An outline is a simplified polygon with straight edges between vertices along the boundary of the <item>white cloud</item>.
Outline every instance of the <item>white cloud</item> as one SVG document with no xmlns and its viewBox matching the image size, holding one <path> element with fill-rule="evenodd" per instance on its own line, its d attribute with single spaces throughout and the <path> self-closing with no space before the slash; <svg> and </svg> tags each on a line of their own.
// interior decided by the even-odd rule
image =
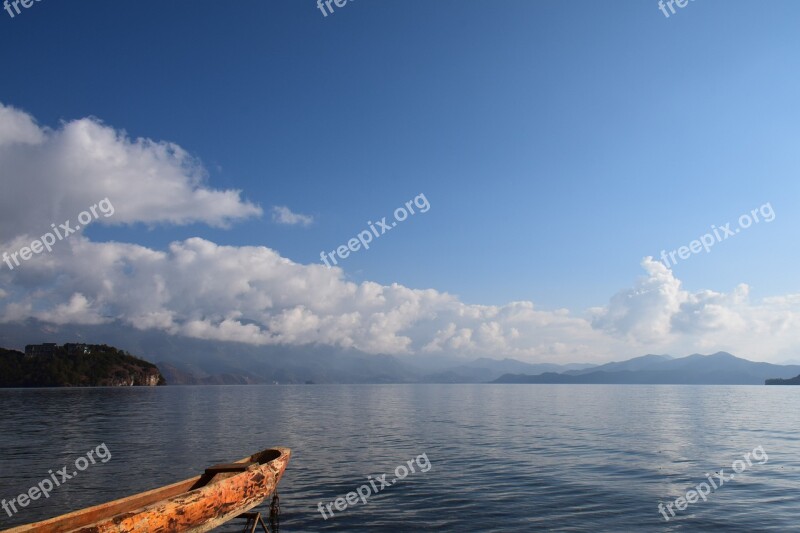
<svg viewBox="0 0 800 533">
<path fill-rule="evenodd" d="M 12 107 L 0 105 L 0 147 L 14 145 L 14 144 L 23 145 L 27 144 L 32 145 L 40 144 L 44 141 L 45 133 L 35 122 L 32 117 L 22 111 Z"/>
<path fill-rule="evenodd" d="M 293 213 L 287 206 L 273 206 L 272 211 L 272 218 L 274 222 L 286 225 L 298 225 L 307 226 L 313 223 L 314 219 L 312 216 L 303 214 Z"/>
<path fill-rule="evenodd" d="M 67 324 L 100 324 L 109 321 L 100 315 L 97 310 L 85 296 L 79 293 L 74 293 L 71 297 L 68 302 L 56 305 L 53 309 L 41 311 L 37 316 L 40 320 L 54 324 L 60 325 Z"/>
<path fill-rule="evenodd" d="M 633 288 L 624 290 L 612 297 L 609 305 L 591 311 L 595 328 L 615 337 L 624 339 L 631 345 L 651 352 L 681 354 L 723 350 L 755 359 L 776 361 L 796 356 L 800 339 L 800 295 L 795 294 L 762 299 L 759 303 L 751 301 L 748 286 L 742 283 L 728 293 L 703 290 L 692 293 L 684 289 L 673 273 L 662 264 L 648 257 L 641 264 L 648 274 L 637 281 Z"/>
<path fill-rule="evenodd" d="M 262 214 L 259 207 L 242 199 L 239 190 L 212 190 L 204 184 L 206 174 L 201 164 L 176 144 L 140 138 L 133 139 L 93 118 L 86 118 L 62 123 L 58 129 L 40 128 L 30 115 L 0 103 L 0 178 L 3 184 L 3 193 L 0 197 L 0 243 L 22 235 L 38 236 L 50 230 L 50 224 L 74 220 L 79 213 L 107 197 L 117 209 L 113 217 L 100 219 L 97 223 L 118 224 L 142 222 L 148 224 L 183 224 L 201 222 L 216 226 L 225 226 L 234 221 Z"/>
<path fill-rule="evenodd" d="M 255 344 L 320 344 L 359 349 L 371 353 L 401 353 L 444 352 L 468 354 L 548 358 L 563 355 L 585 358 L 586 354 L 575 351 L 589 346 L 610 348 L 608 341 L 585 320 L 559 312 L 538 311 L 528 302 L 512 303 L 502 307 L 466 305 L 451 295 L 433 290 L 416 290 L 395 284 L 386 287 L 372 282 L 355 283 L 344 280 L 342 269 L 294 263 L 268 248 L 221 246 L 198 237 L 174 243 L 164 253 L 133 244 L 91 242 L 83 236 L 75 236 L 48 255 L 37 256 L 16 270 L 0 269 L 0 283 L 9 294 L 0 308 L 0 321 L 7 322 L 33 317 L 47 322 L 84 324 L 116 319 L 141 329 L 152 328 L 203 339 L 232 340 Z M 566 349 L 558 344 L 567 338 L 574 339 Z"/>
<path fill-rule="evenodd" d="M 651 352 L 677 354 L 723 350 L 762 360 L 782 360 L 794 356 L 800 337 L 800 295 L 789 295 L 752 303 L 744 284 L 727 294 L 705 291 L 691 293 L 683 289 L 671 271 L 649 258 L 642 263 L 647 274 L 632 287 L 612 297 L 607 306 L 591 310 L 587 316 L 574 316 L 566 310 L 540 310 L 531 302 L 512 302 L 502 306 L 468 305 L 451 295 L 434 290 L 415 290 L 396 284 L 384 286 L 371 282 L 355 283 L 345 280 L 341 269 L 294 263 L 268 248 L 221 246 L 198 237 L 174 243 L 164 252 L 133 244 L 92 242 L 77 235 L 50 254 L 37 256 L 17 270 L 0 269 L 0 284 L 6 294 L 0 305 L 0 322 L 13 322 L 31 317 L 57 324 L 93 324 L 114 319 L 141 329 L 156 329 L 197 338 L 235 341 L 254 344 L 318 344 L 359 349 L 369 353 L 442 353 L 562 362 L 609 360 Z"/>
<path fill-rule="evenodd" d="M 615 335 L 624 337 L 629 340 L 646 343 L 664 339 L 672 330 L 672 318 L 680 310 L 680 306 L 687 301 L 689 295 L 680 289 L 680 281 L 673 276 L 672 271 L 662 264 L 647 257 L 642 264 L 648 275 L 640 279 L 633 288 L 622 291 L 613 296 L 608 306 L 595 313 L 594 326 Z"/>
<path fill-rule="evenodd" d="M 8 323 L 33 318 L 52 324 L 96 324 L 117 320 L 140 329 L 159 329 L 176 335 L 258 344 L 318 344 L 358 349 L 371 353 L 459 354 L 472 356 L 511 357 L 532 361 L 574 362 L 618 359 L 647 352 L 676 354 L 725 350 L 755 359 L 779 361 L 796 358 L 800 339 L 800 295 L 780 295 L 753 302 L 744 283 L 726 293 L 704 290 L 690 293 L 668 268 L 648 257 L 641 263 L 646 274 L 630 288 L 618 292 L 606 305 L 577 316 L 564 309 L 543 310 L 526 301 L 490 306 L 468 304 L 447 293 L 370 282 L 356 283 L 345 280 L 342 269 L 294 263 L 265 246 L 222 246 L 198 237 L 176 242 L 163 252 L 135 244 L 90 242 L 84 235 L 74 235 L 45 254 L 37 255 L 12 272 L 0 262 L 0 322 Z M 117 212 L 104 223 L 184 224 L 196 221 L 218 226 L 262 213 L 260 208 L 241 199 L 239 191 L 216 191 L 203 184 L 203 168 L 177 145 L 143 139 L 134 140 L 92 118 L 66 122 L 57 129 L 42 128 L 25 112 L 0 105 L 0 170 L 5 191 L 0 198 L 0 242 L 15 250 L 49 229 L 50 222 L 60 223 L 108 196 Z M 309 225 L 313 218 L 276 205 L 272 212 L 276 222 Z"/>
</svg>

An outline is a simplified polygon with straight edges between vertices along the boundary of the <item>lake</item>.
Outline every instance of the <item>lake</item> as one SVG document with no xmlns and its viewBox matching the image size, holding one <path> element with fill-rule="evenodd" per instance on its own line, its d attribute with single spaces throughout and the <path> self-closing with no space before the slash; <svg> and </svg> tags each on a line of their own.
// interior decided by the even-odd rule
<svg viewBox="0 0 800 533">
<path fill-rule="evenodd" d="M 508 385 L 281 385 L 253 386 L 0 390 L 0 497 L 9 500 L 104 443 L 111 457 L 94 463 L 53 491 L 48 499 L 40 498 L 12 516 L 0 509 L 0 528 L 31 522 L 194 476 L 213 464 L 236 460 L 270 446 L 288 446 L 294 454 L 280 486 L 280 531 L 533 531 L 671 531 L 675 530 L 784 531 L 796 528 L 800 510 L 800 387 L 725 386 Z M 658 510 L 715 476 L 722 469 L 724 484 L 693 503 L 687 503 L 666 521 Z M 406 470 L 408 476 L 339 512 L 334 501 L 387 473 L 387 482 Z"/>
</svg>

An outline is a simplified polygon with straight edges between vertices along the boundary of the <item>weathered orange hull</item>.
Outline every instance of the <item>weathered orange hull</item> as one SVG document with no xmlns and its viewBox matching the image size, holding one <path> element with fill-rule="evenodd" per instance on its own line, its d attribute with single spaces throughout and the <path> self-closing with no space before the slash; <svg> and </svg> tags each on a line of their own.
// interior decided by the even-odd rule
<svg viewBox="0 0 800 533">
<path fill-rule="evenodd" d="M 4 533 L 146 533 L 201 532 L 208 531 L 257 506 L 274 492 L 290 460 L 291 452 L 288 448 L 275 448 L 260 452 L 231 464 L 208 468 L 204 474 L 184 481 L 47 520 L 10 529 Z"/>
</svg>

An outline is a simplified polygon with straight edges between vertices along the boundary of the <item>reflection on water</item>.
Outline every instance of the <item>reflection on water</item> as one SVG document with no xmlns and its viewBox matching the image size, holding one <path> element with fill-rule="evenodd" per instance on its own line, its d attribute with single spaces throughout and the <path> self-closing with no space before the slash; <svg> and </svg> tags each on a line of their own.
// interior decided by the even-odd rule
<svg viewBox="0 0 800 533">
<path fill-rule="evenodd" d="M 11 518 L 0 510 L 0 526 L 25 523 L 188 478 L 215 464 L 240 459 L 269 446 L 289 446 L 294 454 L 280 486 L 280 514 L 271 518 L 283 531 L 466 530 L 486 531 L 546 529 L 578 531 L 745 530 L 786 530 L 794 528 L 800 511 L 800 436 L 795 432 L 800 418 L 800 398 L 795 387 L 439 385 L 186 387 L 99 389 L 0 390 L 0 498 L 11 499 L 103 442 L 113 456 L 106 464 L 98 462 L 54 490 L 50 497 L 37 499 Z M 705 473 L 720 470 L 761 444 L 769 455 L 769 463 L 754 466 L 666 524 L 658 511 L 659 502 L 671 502 L 705 479 Z M 329 502 L 367 482 L 368 476 L 391 471 L 408 458 L 425 453 L 434 466 L 325 521 L 317 509 L 318 502 Z M 257 510 L 270 517 L 270 500 Z"/>
<path fill-rule="evenodd" d="M 280 501 L 278 492 L 276 491 L 272 498 L 270 506 L 269 520 L 269 524 L 270 532 L 275 533 L 279 533 L 280 529 Z"/>
</svg>

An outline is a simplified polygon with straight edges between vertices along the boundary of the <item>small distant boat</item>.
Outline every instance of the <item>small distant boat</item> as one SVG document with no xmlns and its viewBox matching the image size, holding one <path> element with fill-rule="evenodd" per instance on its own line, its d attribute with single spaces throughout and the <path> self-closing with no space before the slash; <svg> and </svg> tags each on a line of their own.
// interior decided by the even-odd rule
<svg viewBox="0 0 800 533">
<path fill-rule="evenodd" d="M 26 533 L 30 532 L 53 533 L 142 533 L 205 532 L 219 526 L 259 505 L 275 491 L 291 457 L 291 449 L 278 447 L 263 451 L 233 463 L 216 465 L 207 469 L 204 474 L 177 483 L 43 521 L 13 528 L 3 533 Z"/>
</svg>

